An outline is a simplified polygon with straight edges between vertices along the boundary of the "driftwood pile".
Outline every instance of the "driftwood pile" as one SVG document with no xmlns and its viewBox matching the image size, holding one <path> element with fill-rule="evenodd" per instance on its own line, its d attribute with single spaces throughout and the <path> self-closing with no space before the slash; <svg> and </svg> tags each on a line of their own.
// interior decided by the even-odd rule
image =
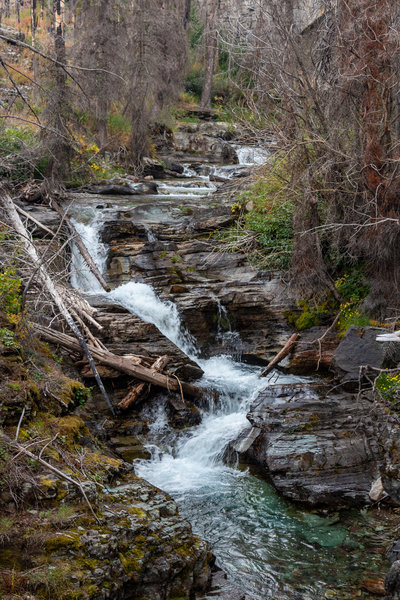
<svg viewBox="0 0 400 600">
<path fill-rule="evenodd" d="M 125 410 L 140 399 L 144 399 L 148 395 L 151 384 L 179 394 L 184 407 L 184 395 L 199 398 L 209 394 L 204 389 L 185 382 L 180 382 L 179 377 L 163 372 L 170 359 L 166 356 L 161 356 L 151 364 L 142 357 L 129 356 L 118 356 L 108 351 L 92 332 L 92 328 L 103 329 L 95 319 L 95 311 L 73 288 L 57 285 L 42 262 L 29 233 L 20 218 L 20 214 L 29 219 L 33 220 L 30 215 L 15 205 L 5 187 L 0 187 L 0 207 L 3 211 L 9 228 L 19 239 L 20 244 L 28 258 L 32 267 L 35 279 L 47 292 L 62 318 L 75 337 L 70 336 L 54 328 L 32 323 L 35 332 L 40 338 L 76 353 L 83 353 L 87 361 L 88 373 L 94 377 L 111 413 L 115 413 L 99 373 L 96 365 L 104 365 L 119 372 L 133 376 L 138 382 L 134 384 L 127 395 L 119 404 L 120 410 Z M 50 205 L 59 215 L 62 223 L 67 229 L 72 239 L 77 246 L 88 266 L 107 292 L 109 287 L 94 263 L 87 248 L 69 219 L 56 200 L 50 198 Z M 35 224 L 49 233 L 54 233 L 35 219 Z"/>
</svg>

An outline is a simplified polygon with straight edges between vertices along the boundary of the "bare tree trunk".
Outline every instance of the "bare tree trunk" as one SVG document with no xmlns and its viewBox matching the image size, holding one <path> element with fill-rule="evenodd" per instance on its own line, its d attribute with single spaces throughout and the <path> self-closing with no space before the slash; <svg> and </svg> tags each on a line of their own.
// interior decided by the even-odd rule
<svg viewBox="0 0 400 600">
<path fill-rule="evenodd" d="M 185 29 L 189 26 L 191 10 L 191 0 L 185 0 L 185 8 L 184 23 Z"/>
<path fill-rule="evenodd" d="M 54 92 L 51 98 L 51 103 L 48 109 L 48 124 L 53 131 L 49 136 L 50 138 L 49 142 L 51 157 L 47 171 L 47 175 L 51 181 L 52 186 L 63 178 L 68 166 L 70 147 L 67 142 L 68 132 L 66 128 L 67 112 L 67 77 L 65 69 L 61 65 L 66 64 L 66 51 L 64 35 L 64 0 L 53 0 L 54 30 L 54 48 L 55 58 L 57 62 L 55 66 L 55 83 Z"/>
<path fill-rule="evenodd" d="M 32 242 L 31 242 L 27 232 L 20 218 L 12 200 L 4 188 L 0 188 L 0 206 L 4 208 L 8 218 L 13 228 L 20 238 L 21 244 L 31 261 L 33 266 L 36 270 L 36 275 L 51 297 L 63 317 L 73 332 L 77 339 L 80 347 L 86 355 L 95 377 L 97 383 L 110 410 L 114 415 L 114 410 L 111 404 L 107 393 L 99 375 L 88 346 L 60 295 L 47 271 L 42 263 Z"/>
<path fill-rule="evenodd" d="M 216 28 L 217 22 L 217 15 L 219 4 L 219 0 L 209 0 L 206 20 L 205 35 L 205 70 L 204 81 L 200 105 L 201 108 L 207 109 L 211 109 L 211 97 L 214 73 L 217 48 L 217 32 Z"/>
<path fill-rule="evenodd" d="M 37 0 L 31 0 L 31 31 L 32 41 L 31 45 L 35 48 L 36 42 L 37 16 L 36 14 L 37 4 Z M 34 83 L 38 81 L 38 55 L 35 53 L 33 53 L 32 60 L 32 65 Z M 33 97 L 34 103 L 38 103 L 38 89 L 35 84 L 33 87 Z"/>
</svg>

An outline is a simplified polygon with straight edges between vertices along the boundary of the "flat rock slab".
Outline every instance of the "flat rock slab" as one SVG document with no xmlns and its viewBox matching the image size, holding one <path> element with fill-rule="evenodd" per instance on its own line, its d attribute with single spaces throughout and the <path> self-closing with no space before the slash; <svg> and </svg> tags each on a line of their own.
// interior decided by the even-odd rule
<svg viewBox="0 0 400 600">
<path fill-rule="evenodd" d="M 372 483 L 379 474 L 379 465 L 382 459 L 382 451 L 374 434 L 377 424 L 384 422 L 383 412 L 365 396 L 358 399 L 352 394 L 330 392 L 328 386 L 297 384 L 281 386 L 272 386 L 261 392 L 247 416 L 251 426 L 230 447 L 230 452 L 237 452 L 241 461 L 255 464 L 282 494 L 288 498 L 312 505 L 341 506 L 369 503 L 369 493 Z"/>
</svg>

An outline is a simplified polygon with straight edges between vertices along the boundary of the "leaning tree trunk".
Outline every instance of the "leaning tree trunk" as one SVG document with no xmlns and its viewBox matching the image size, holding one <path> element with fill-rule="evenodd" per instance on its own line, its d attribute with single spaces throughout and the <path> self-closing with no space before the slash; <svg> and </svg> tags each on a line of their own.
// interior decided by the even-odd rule
<svg viewBox="0 0 400 600">
<path fill-rule="evenodd" d="M 19 237 L 22 245 L 31 262 L 34 269 L 36 269 L 36 275 L 53 300 L 61 314 L 78 340 L 80 346 L 87 357 L 97 383 L 112 414 L 115 413 L 98 372 L 90 351 L 87 344 L 47 271 L 42 263 L 38 254 L 20 218 L 12 200 L 6 191 L 3 186 L 0 190 L 0 207 L 4 208 L 8 219 L 13 228 Z"/>
<path fill-rule="evenodd" d="M 203 87 L 200 105 L 201 108 L 207 109 L 211 109 L 211 97 L 217 49 L 217 33 L 216 29 L 217 17 L 217 12 L 219 0 L 209 0 L 208 5 L 208 10 L 206 18 L 205 36 L 205 71 Z"/>
</svg>

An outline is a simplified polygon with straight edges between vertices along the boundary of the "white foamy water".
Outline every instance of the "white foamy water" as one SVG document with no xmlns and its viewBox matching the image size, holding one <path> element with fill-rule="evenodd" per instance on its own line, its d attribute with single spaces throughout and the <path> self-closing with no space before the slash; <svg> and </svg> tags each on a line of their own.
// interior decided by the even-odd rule
<svg viewBox="0 0 400 600">
<path fill-rule="evenodd" d="M 238 158 L 239 165 L 244 165 L 248 166 L 259 165 L 266 163 L 270 154 L 269 150 L 265 148 L 254 147 L 248 146 L 236 146 L 235 148 Z"/>
<path fill-rule="evenodd" d="M 188 333 L 182 326 L 177 307 L 172 302 L 166 301 L 162 301 L 156 294 L 153 288 L 146 284 L 135 282 L 129 282 L 118 287 L 109 293 L 109 298 L 122 305 L 131 312 L 147 322 L 153 323 L 163 334 L 186 353 L 191 356 L 195 356 L 197 352 L 192 339 Z"/>
<path fill-rule="evenodd" d="M 81 237 L 93 260 L 101 273 L 105 273 L 108 250 L 107 246 L 100 241 L 100 232 L 102 225 L 102 216 L 101 213 L 89 223 L 83 223 L 71 218 L 72 223 Z M 71 281 L 72 286 L 86 292 L 94 294 L 103 292 L 103 288 L 87 265 L 76 245 L 72 245 L 72 258 Z"/>
</svg>

